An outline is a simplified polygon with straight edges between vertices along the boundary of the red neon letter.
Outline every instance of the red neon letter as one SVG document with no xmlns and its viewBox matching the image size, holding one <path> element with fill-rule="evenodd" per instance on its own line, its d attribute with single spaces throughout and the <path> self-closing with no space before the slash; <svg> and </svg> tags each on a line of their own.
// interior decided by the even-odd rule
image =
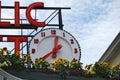
<svg viewBox="0 0 120 80">
<path fill-rule="evenodd" d="M 0 37 L 0 41 L 4 40 L 3 39 L 1 35 Z"/>
<path fill-rule="evenodd" d="M 0 2 L 0 26 L 10 26 L 10 22 L 1 22 L 1 0 Z"/>
<path fill-rule="evenodd" d="M 7 41 L 14 42 L 15 48 L 15 52 L 18 56 L 20 54 L 18 53 L 20 50 L 20 42 L 26 42 L 28 39 L 26 35 L 26 37 L 20 36 L 15 36 L 13 37 L 7 37 Z"/>
<path fill-rule="evenodd" d="M 20 26 L 20 13 L 19 6 L 19 2 L 15 2 L 15 13 L 14 11 L 15 17 L 15 26 Z"/>
<path fill-rule="evenodd" d="M 44 7 L 44 3 L 40 2 L 34 2 L 36 3 L 32 3 L 26 10 L 26 16 L 28 20 L 31 24 L 36 26 L 40 26 L 44 27 L 46 25 L 45 22 L 38 22 L 32 18 L 30 13 L 32 9 L 38 7 L 38 6 L 43 7 Z"/>
</svg>

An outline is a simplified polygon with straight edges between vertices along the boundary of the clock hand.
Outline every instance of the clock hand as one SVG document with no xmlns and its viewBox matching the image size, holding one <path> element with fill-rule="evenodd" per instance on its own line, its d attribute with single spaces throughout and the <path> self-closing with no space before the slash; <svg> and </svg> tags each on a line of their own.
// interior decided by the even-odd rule
<svg viewBox="0 0 120 80">
<path fill-rule="evenodd" d="M 54 48 L 57 46 L 58 42 L 58 36 L 56 36 L 54 40 Z"/>
<path fill-rule="evenodd" d="M 42 57 L 43 60 L 44 58 L 44 60 L 48 57 L 53 53 L 53 50 L 51 51 Z"/>
<path fill-rule="evenodd" d="M 59 39 L 57 35 L 54 39 L 54 49 L 56 47 L 58 43 L 58 39 Z M 56 56 L 56 52 L 55 51 L 52 55 L 52 58 L 56 58 L 57 54 Z"/>
<path fill-rule="evenodd" d="M 60 44 L 58 45 L 54 48 L 52 48 L 54 49 L 42 57 L 43 60 L 44 58 L 44 60 L 48 57 L 55 52 L 55 53 L 62 48 L 62 45 Z"/>
<path fill-rule="evenodd" d="M 59 50 L 63 47 L 62 46 L 60 43 L 57 48 L 56 46 L 54 49 L 53 55 L 52 53 L 52 58 L 56 58 L 58 56 L 56 54 L 58 51 Z"/>
</svg>

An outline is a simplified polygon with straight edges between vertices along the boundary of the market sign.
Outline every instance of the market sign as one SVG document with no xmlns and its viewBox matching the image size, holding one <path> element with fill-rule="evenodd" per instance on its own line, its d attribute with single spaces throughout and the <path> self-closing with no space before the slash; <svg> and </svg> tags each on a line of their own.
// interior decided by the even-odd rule
<svg viewBox="0 0 120 80">
<path fill-rule="evenodd" d="M 47 24 L 43 21 L 44 22 L 39 22 L 33 19 L 31 15 L 31 10 L 37 8 L 35 7 L 39 7 L 43 8 L 44 7 L 44 3 L 42 2 L 37 2 L 30 4 L 26 9 L 26 17 L 30 24 L 35 25 L 33 26 L 38 26 L 43 27 Z M 20 6 L 19 2 L 15 2 L 14 9 L 14 26 L 16 27 L 20 27 Z M 2 21 L 0 20 L 0 27 L 3 26 L 7 26 L 11 27 L 11 23 L 8 21 Z M 1 4 L 1 0 L 0 2 L 0 18 L 1 20 L 1 13 L 2 15 L 1 11 L 1 6 L 2 8 Z"/>
<path fill-rule="evenodd" d="M 35 2 L 31 4 L 28 6 L 20 6 L 20 3 L 17 1 L 15 1 L 14 6 L 2 6 L 2 1 L 0 1 L 0 23 L 0 29 L 22 29 L 20 30 L 25 29 L 35 29 L 35 30 L 39 27 L 45 28 L 43 27 L 48 26 L 59 26 L 59 29 L 63 29 L 62 18 L 61 9 L 69 9 L 71 8 L 57 7 L 44 7 L 44 3 L 42 2 Z M 37 19 L 33 19 L 31 13 L 32 10 L 38 10 L 36 9 L 49 10 L 53 10 L 58 11 L 58 24 L 49 24 L 45 22 L 47 21 L 37 21 Z M 28 44 L 28 36 L 30 35 L 26 35 L 22 34 L 24 35 L 0 35 L 0 42 L 4 42 L 4 38 L 5 36 L 7 39 L 5 42 L 14 42 L 15 49 L 15 53 L 18 53 L 19 55 L 20 51 L 20 43 L 23 42 L 27 42 Z M 7 10 L 13 9 L 14 13 L 14 18 L 12 19 L 7 19 L 7 21 L 3 20 L 1 17 L 2 15 L 1 14 L 5 14 L 1 12 L 3 11 L 1 11 L 3 9 L 9 9 Z M 20 11 L 24 9 L 25 11 L 26 16 L 25 14 L 26 19 L 24 20 L 26 20 L 30 23 L 26 24 L 20 23 L 21 19 L 20 18 Z M 11 23 L 10 20 L 14 20 L 14 23 Z M 49 16 L 48 17 L 49 19 Z"/>
</svg>

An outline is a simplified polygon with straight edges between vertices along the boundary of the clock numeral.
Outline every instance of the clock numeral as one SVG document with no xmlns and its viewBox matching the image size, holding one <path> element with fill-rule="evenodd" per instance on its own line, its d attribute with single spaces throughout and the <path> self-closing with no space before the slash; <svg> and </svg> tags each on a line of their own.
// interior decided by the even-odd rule
<svg viewBox="0 0 120 80">
<path fill-rule="evenodd" d="M 65 33 L 63 33 L 63 37 L 65 37 Z"/>
<path fill-rule="evenodd" d="M 76 48 L 74 48 L 74 53 L 77 54 L 78 53 L 78 49 Z"/>
<path fill-rule="evenodd" d="M 33 54 L 37 51 L 33 48 L 31 52 L 33 53 L 31 54 Z"/>
<path fill-rule="evenodd" d="M 70 39 L 70 43 L 73 44 L 74 44 L 74 40 L 72 39 Z"/>
<path fill-rule="evenodd" d="M 56 34 L 56 30 L 51 30 L 51 34 L 55 34 L 54 35 Z"/>
<path fill-rule="evenodd" d="M 39 42 L 39 40 L 38 39 L 34 39 L 34 44 L 38 44 Z"/>
<path fill-rule="evenodd" d="M 45 37 L 45 32 L 41 32 L 41 37 Z"/>
</svg>

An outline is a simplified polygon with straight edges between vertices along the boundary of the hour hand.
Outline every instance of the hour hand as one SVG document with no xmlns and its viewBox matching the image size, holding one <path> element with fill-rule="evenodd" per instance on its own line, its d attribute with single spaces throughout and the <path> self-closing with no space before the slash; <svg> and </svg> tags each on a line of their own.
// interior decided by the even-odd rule
<svg viewBox="0 0 120 80">
<path fill-rule="evenodd" d="M 57 56 L 57 54 L 56 54 L 58 51 L 59 50 L 63 47 L 62 46 L 60 43 L 56 48 L 55 46 L 52 56 L 52 58 L 56 58 Z"/>
<path fill-rule="evenodd" d="M 62 48 L 62 45 L 61 44 L 57 45 L 54 49 L 53 47 L 53 50 L 48 53 L 41 58 L 44 59 L 44 60 L 50 56 L 51 54 L 55 53 L 55 55 L 58 51 L 59 50 Z"/>
</svg>

